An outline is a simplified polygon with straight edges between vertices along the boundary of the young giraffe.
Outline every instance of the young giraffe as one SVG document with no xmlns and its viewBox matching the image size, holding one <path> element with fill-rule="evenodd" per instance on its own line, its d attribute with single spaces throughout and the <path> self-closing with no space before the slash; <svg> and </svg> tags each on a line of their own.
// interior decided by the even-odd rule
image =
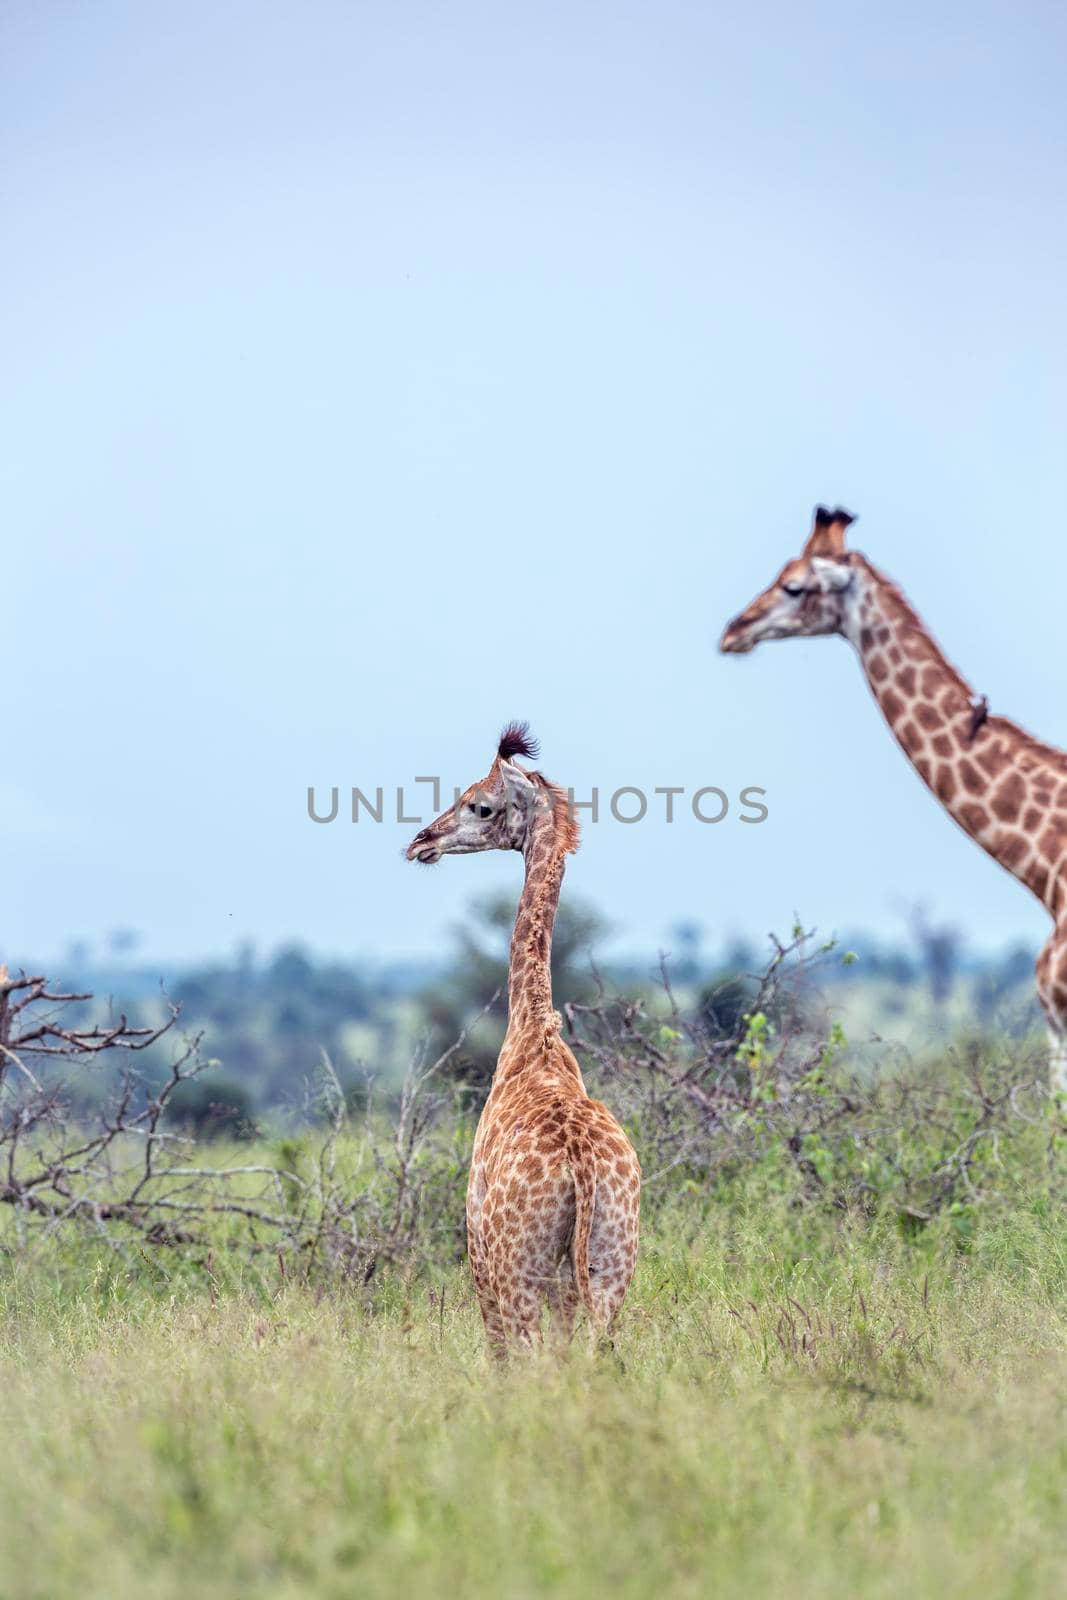
<svg viewBox="0 0 1067 1600">
<path fill-rule="evenodd" d="M 845 548 L 845 534 L 854 517 L 840 507 L 833 510 L 816 507 L 813 530 L 799 558 L 789 561 L 772 584 L 726 627 L 719 646 L 726 653 L 746 653 L 763 639 L 842 634 L 857 648 L 869 685 L 894 735 L 922 778 L 956 822 L 1004 867 L 1033 891 L 1053 917 L 1056 928 L 1037 961 L 1037 987 L 1051 1037 L 1050 1079 L 1054 1090 L 1067 1090 L 1067 754 L 1034 738 L 1012 721 L 989 714 L 985 697 L 978 697 L 946 659 L 898 588 L 857 551 Z"/>
<path fill-rule="evenodd" d="M 496 849 L 521 851 L 525 858 L 525 880 L 511 940 L 508 1025 L 489 1095 L 477 1128 L 467 1194 L 468 1253 L 485 1328 L 494 1354 L 502 1356 L 508 1343 L 530 1343 L 537 1337 L 545 1298 L 561 1341 L 570 1341 L 578 1305 L 585 1307 L 596 1330 L 606 1331 L 620 1308 L 634 1271 L 637 1250 L 641 1174 L 637 1157 L 620 1125 L 604 1105 L 588 1096 L 577 1061 L 560 1035 L 561 1020 L 552 1003 L 550 967 L 551 938 L 567 853 L 577 850 L 579 832 L 564 791 L 514 762 L 517 755 L 535 761 L 538 751 L 525 723 L 505 728 L 489 775 L 465 791 L 453 806 L 412 839 L 406 858 L 431 865 L 445 855 Z"/>
</svg>

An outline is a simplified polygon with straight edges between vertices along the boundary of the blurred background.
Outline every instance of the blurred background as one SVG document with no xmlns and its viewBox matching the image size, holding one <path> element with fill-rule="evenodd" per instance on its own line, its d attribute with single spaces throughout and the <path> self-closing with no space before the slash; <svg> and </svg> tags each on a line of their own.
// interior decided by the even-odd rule
<svg viewBox="0 0 1067 1600">
<path fill-rule="evenodd" d="M 1028 1006 L 1045 914 L 950 823 L 897 751 L 842 641 L 793 642 L 738 661 L 716 656 L 718 631 L 800 546 L 817 499 L 857 510 L 854 542 L 898 581 L 978 691 L 1046 739 L 1067 745 L 1061 660 L 1067 379 L 1064 15 L 1044 4 L 582 5 L 249 3 L 173 8 L 10 0 L 1 16 L 0 129 L 5 217 L 0 492 L 8 538 L 3 588 L 4 756 L 0 768 L 0 958 L 149 1007 L 166 984 L 227 1066 L 277 1100 L 324 1042 L 344 1061 L 396 1065 L 421 1033 L 491 994 L 521 873 L 514 858 L 489 855 L 417 871 L 400 857 L 414 825 L 395 821 L 394 790 L 423 774 L 466 785 L 486 772 L 502 722 L 530 718 L 549 777 L 603 802 L 567 875 L 560 961 L 580 982 L 591 950 L 620 981 L 645 982 L 665 950 L 694 994 L 762 958 L 766 934 L 799 918 L 861 957 L 838 975 L 863 1030 L 909 1034 Z M 604 803 L 620 785 L 766 790 L 766 823 L 700 825 L 687 810 L 620 825 Z M 385 821 L 346 820 L 351 786 L 385 790 Z M 341 790 L 338 821 L 318 827 L 306 815 L 308 787 Z"/>
</svg>

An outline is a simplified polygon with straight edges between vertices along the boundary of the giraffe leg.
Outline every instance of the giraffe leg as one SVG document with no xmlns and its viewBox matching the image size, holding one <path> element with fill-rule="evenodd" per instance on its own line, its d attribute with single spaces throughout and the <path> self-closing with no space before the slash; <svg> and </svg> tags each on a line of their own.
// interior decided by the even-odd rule
<svg viewBox="0 0 1067 1600">
<path fill-rule="evenodd" d="M 506 1357 L 507 1340 L 505 1323 L 497 1301 L 492 1297 L 479 1295 L 479 1304 L 490 1352 L 494 1359 L 502 1362 Z"/>
<path fill-rule="evenodd" d="M 550 1230 L 528 1225 L 526 1233 L 503 1260 L 494 1258 L 495 1282 L 509 1343 L 528 1346 L 542 1342 L 541 1316 L 546 1300 L 551 1314 L 553 1342 L 566 1346 L 572 1330 L 579 1297 L 568 1257 L 563 1259 L 562 1223 L 558 1229 Z"/>
<path fill-rule="evenodd" d="M 1052 1093 L 1067 1094 L 1067 924 L 1059 923 L 1039 956 L 1036 969 L 1038 994 L 1048 1024 L 1050 1044 L 1049 1071 L 1049 1085 Z"/>
<path fill-rule="evenodd" d="M 512 1346 L 530 1348 L 540 1339 L 541 1294 L 517 1277 L 509 1275 L 509 1280 L 500 1288 L 500 1313 L 508 1344 Z"/>
<path fill-rule="evenodd" d="M 566 1349 L 572 1339 L 576 1315 L 579 1304 L 579 1297 L 569 1258 L 560 1263 L 556 1276 L 550 1282 L 546 1291 L 551 1319 L 553 1341 L 561 1351 Z"/>
<path fill-rule="evenodd" d="M 608 1336 L 627 1293 L 636 1264 L 638 1244 L 638 1206 L 640 1174 L 634 1163 L 635 1173 L 627 1179 L 598 1184 L 595 1215 L 590 1235 L 589 1252 L 590 1285 L 595 1309 L 592 1320 L 599 1336 Z"/>
<path fill-rule="evenodd" d="M 506 1354 L 506 1335 L 505 1326 L 497 1298 L 493 1291 L 481 1239 L 468 1232 L 468 1249 L 471 1268 L 477 1298 L 491 1354 L 498 1360 L 503 1360 Z"/>
</svg>

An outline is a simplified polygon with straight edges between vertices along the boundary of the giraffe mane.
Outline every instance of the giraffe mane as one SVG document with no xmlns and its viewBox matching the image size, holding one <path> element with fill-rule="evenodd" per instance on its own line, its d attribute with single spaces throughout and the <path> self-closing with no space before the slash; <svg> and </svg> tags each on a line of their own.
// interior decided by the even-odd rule
<svg viewBox="0 0 1067 1600">
<path fill-rule="evenodd" d="M 566 853 L 573 853 L 578 850 L 580 842 L 580 826 L 574 815 L 568 792 L 548 779 L 539 771 L 529 771 L 528 776 L 542 786 L 550 797 L 553 808 L 554 818 L 557 835 Z"/>
<path fill-rule="evenodd" d="M 944 655 L 937 642 L 897 583 L 890 579 L 865 556 L 853 550 L 850 554 L 852 560 L 860 562 L 871 574 L 891 601 L 905 625 L 915 630 L 934 647 L 938 654 L 942 668 L 952 685 L 974 703 L 979 699 L 973 687 Z M 1067 767 L 1067 755 L 1064 751 L 1037 738 L 1017 722 L 998 714 L 990 714 L 987 707 L 985 716 L 979 725 L 981 729 L 1025 740 L 1033 752 L 1061 771 Z"/>
<path fill-rule="evenodd" d="M 944 657 L 932 635 L 899 585 L 874 566 L 868 559 L 857 552 L 851 552 L 852 558 L 863 564 L 873 576 L 892 603 L 905 626 L 915 629 L 937 647 L 945 668 L 954 685 L 969 697 L 974 697 L 974 690 L 954 665 Z"/>
</svg>

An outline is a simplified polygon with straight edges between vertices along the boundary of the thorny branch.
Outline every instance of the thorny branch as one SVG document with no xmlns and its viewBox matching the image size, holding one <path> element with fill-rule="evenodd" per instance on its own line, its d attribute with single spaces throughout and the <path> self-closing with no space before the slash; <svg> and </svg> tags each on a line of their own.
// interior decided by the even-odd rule
<svg viewBox="0 0 1067 1600">
<path fill-rule="evenodd" d="M 421 1240 L 455 1255 L 462 1250 L 462 1226 L 456 1215 L 457 1180 L 465 1166 L 465 1131 L 458 1116 L 445 1123 L 442 1114 L 454 1093 L 445 1071 L 465 1041 L 467 1029 L 429 1065 L 418 1055 L 406 1077 L 391 1116 L 374 1108 L 368 1082 L 363 1123 L 354 1128 L 342 1085 L 325 1051 L 307 1110 L 313 1131 L 279 1143 L 277 1164 L 258 1160 L 213 1164 L 198 1155 L 194 1141 L 170 1115 L 178 1089 L 212 1067 L 200 1054 L 200 1037 L 182 1038 L 164 1073 L 131 1059 L 171 1036 L 179 1017 L 173 1005 L 160 1027 L 132 1026 L 125 1016 L 103 1023 L 83 1019 L 92 995 L 51 989 L 43 976 L 12 976 L 0 965 L 0 1205 L 14 1221 L 0 1248 L 36 1247 L 62 1230 L 79 1227 L 128 1259 L 131 1246 L 186 1247 L 208 1254 L 222 1242 L 233 1251 L 277 1256 L 281 1272 L 349 1274 L 367 1282 L 381 1262 L 411 1257 Z M 496 1003 L 494 994 L 475 1022 Z M 103 1083 L 103 1100 L 90 1092 Z"/>
</svg>

